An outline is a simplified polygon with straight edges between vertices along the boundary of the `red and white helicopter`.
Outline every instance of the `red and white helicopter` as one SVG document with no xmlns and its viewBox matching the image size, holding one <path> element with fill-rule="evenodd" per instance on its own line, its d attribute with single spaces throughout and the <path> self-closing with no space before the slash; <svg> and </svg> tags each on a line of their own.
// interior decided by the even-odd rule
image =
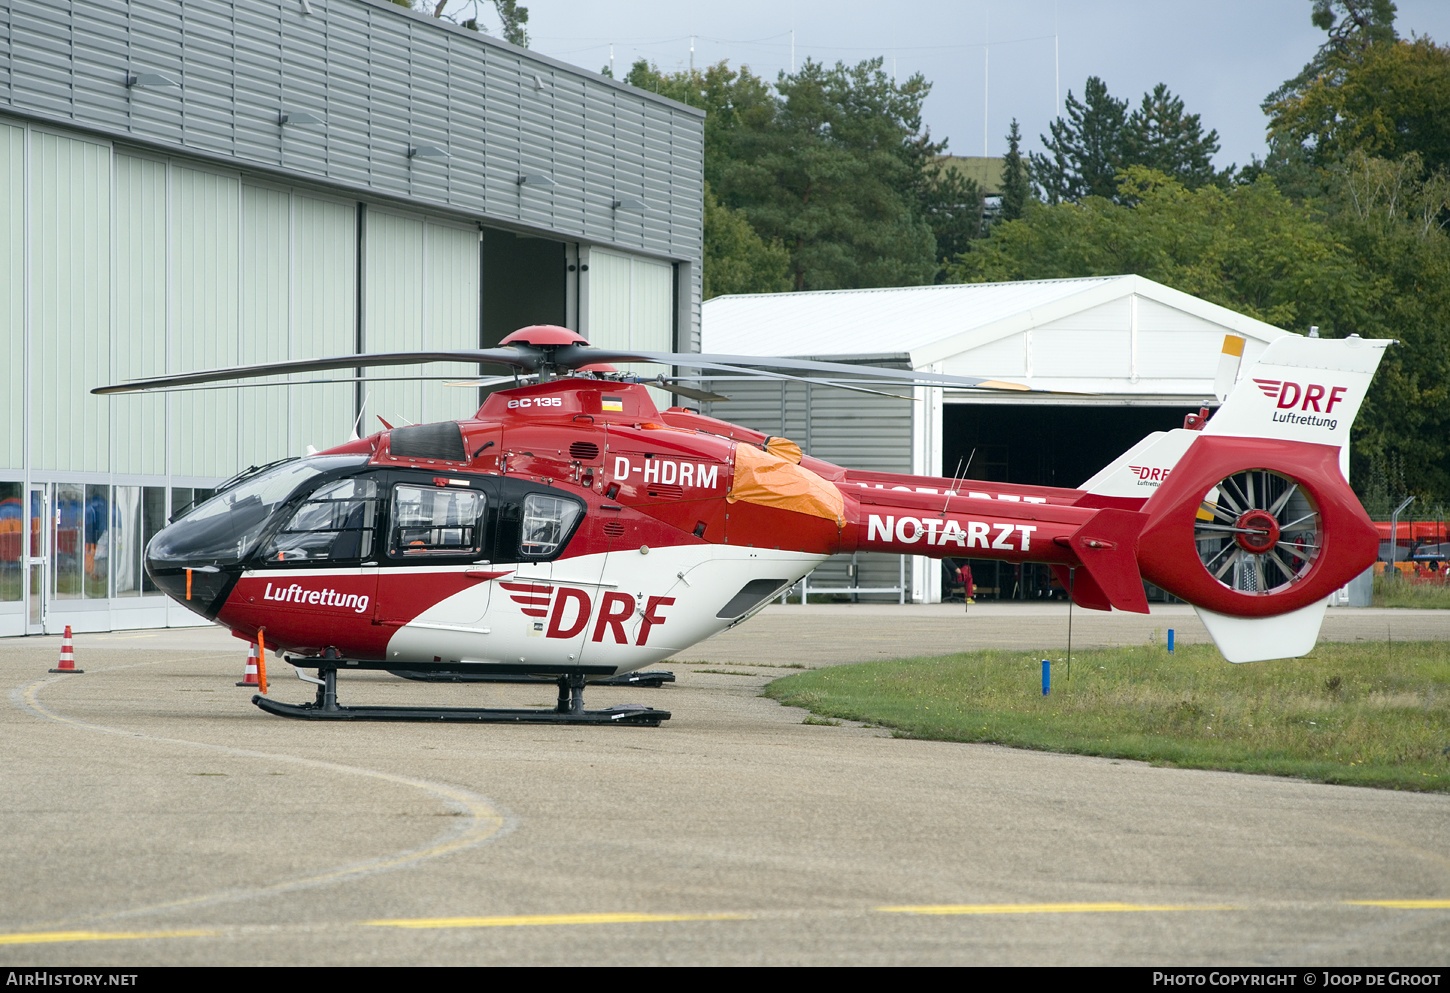
<svg viewBox="0 0 1450 993">
<path fill-rule="evenodd" d="M 1348 432 L 1388 341 L 1283 337 L 1273 342 L 1210 420 L 1190 414 L 1183 429 L 1152 434 L 1076 490 L 853 471 L 802 454 L 796 445 L 678 407 L 660 411 L 636 377 L 587 371 L 607 362 L 645 362 L 737 375 L 761 367 L 770 375 L 830 377 L 839 384 L 887 383 L 1001 389 L 1013 384 L 794 359 L 600 350 L 566 328 L 539 325 L 514 332 L 493 350 L 339 357 L 153 378 L 95 390 L 102 394 L 181 387 L 256 376 L 438 361 L 502 364 L 537 378 L 533 384 L 492 393 L 472 419 L 396 428 L 246 474 L 156 535 L 145 552 L 148 573 L 172 597 L 250 641 L 260 633 L 295 666 L 318 669 L 316 703 L 293 706 L 259 694 L 253 701 L 275 715 L 314 718 L 657 724 L 669 713 L 642 707 L 583 710 L 584 683 L 642 669 L 746 619 L 833 554 L 872 551 L 1048 563 L 1079 607 L 1147 612 L 1144 579 L 1195 605 L 1223 655 L 1234 662 L 1303 655 L 1316 641 L 1328 596 L 1375 561 L 1379 537 L 1346 482 Z M 350 669 L 527 676 L 558 680 L 560 701 L 554 711 L 340 706 L 335 672 Z"/>
</svg>

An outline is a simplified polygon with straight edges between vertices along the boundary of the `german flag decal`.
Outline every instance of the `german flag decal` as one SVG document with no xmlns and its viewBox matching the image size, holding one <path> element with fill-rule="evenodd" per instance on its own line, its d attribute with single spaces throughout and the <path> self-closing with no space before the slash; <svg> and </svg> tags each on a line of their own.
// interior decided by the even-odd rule
<svg viewBox="0 0 1450 993">
<path fill-rule="evenodd" d="M 614 397 L 604 396 L 602 399 L 602 410 L 605 412 L 622 412 L 623 408 L 622 397 Z"/>
</svg>

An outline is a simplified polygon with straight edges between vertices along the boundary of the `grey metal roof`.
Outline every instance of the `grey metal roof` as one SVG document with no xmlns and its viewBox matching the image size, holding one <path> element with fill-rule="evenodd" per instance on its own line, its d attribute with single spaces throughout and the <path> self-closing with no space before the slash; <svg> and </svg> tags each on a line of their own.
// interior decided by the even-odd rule
<svg viewBox="0 0 1450 993">
<path fill-rule="evenodd" d="M 1139 276 L 1123 275 L 1067 279 L 723 296 L 706 301 L 702 309 L 702 351 L 762 355 L 904 356 L 916 368 L 1130 294 L 1156 301 L 1254 339 L 1267 342 L 1285 331 Z"/>
</svg>

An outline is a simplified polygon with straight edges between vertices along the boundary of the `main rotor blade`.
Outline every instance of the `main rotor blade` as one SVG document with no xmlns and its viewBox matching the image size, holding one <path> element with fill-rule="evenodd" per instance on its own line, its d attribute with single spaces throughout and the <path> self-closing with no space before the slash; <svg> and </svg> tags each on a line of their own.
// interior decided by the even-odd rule
<svg viewBox="0 0 1450 993">
<path fill-rule="evenodd" d="M 293 373 L 417 364 L 440 361 L 504 365 L 532 371 L 539 365 L 538 353 L 507 348 L 448 351 L 426 351 L 351 355 L 313 360 L 298 360 L 137 379 L 123 384 L 101 387 L 91 390 L 93 394 L 106 395 L 218 382 L 231 379 L 252 378 Z"/>
<path fill-rule="evenodd" d="M 646 383 L 642 385 L 650 385 L 675 395 L 699 401 L 722 402 L 728 402 L 730 398 L 722 394 L 681 385 L 671 380 L 666 379 L 662 382 Z"/>
<path fill-rule="evenodd" d="M 513 376 L 499 377 L 493 380 L 482 380 L 465 383 L 454 382 L 458 376 L 420 376 L 371 376 L 279 381 L 267 380 L 247 382 L 202 384 L 187 386 L 160 386 L 147 388 L 144 392 L 155 394 L 163 393 L 294 386 L 309 386 L 335 384 L 344 385 L 356 383 L 442 381 L 445 386 L 461 385 L 474 386 L 484 386 L 513 381 Z"/>
<path fill-rule="evenodd" d="M 763 369 L 734 369 L 728 365 L 718 364 L 714 368 L 742 373 L 744 379 L 756 381 L 763 378 L 795 382 L 824 387 L 841 389 L 895 399 L 916 400 L 915 395 L 905 395 L 898 393 L 891 393 L 858 385 L 844 383 L 839 381 L 794 375 Z"/>
<path fill-rule="evenodd" d="M 806 373 L 824 373 L 870 379 L 899 381 L 905 384 L 1039 393 L 1024 385 L 983 378 L 965 377 L 802 359 L 698 353 L 668 353 L 615 351 L 577 345 L 559 347 L 553 360 L 561 366 L 577 366 L 597 362 L 643 362 L 691 368 L 706 368 L 737 372 L 744 370 L 787 370 Z"/>
<path fill-rule="evenodd" d="M 496 377 L 468 380 L 459 380 L 455 377 L 414 377 L 412 378 L 444 379 L 449 380 L 442 385 L 453 387 L 484 388 L 516 382 L 517 377 L 511 376 Z"/>
</svg>

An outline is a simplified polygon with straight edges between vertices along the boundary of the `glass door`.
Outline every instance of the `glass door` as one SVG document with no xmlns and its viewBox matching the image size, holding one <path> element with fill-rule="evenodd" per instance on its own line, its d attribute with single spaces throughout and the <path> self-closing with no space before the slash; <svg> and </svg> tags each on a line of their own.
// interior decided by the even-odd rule
<svg viewBox="0 0 1450 993">
<path fill-rule="evenodd" d="M 25 575 L 26 583 L 27 617 L 26 634 L 44 634 L 47 608 L 47 588 L 50 523 L 48 514 L 47 485 L 42 483 L 29 485 L 26 503 L 27 514 L 26 531 L 28 537 Z"/>
</svg>

